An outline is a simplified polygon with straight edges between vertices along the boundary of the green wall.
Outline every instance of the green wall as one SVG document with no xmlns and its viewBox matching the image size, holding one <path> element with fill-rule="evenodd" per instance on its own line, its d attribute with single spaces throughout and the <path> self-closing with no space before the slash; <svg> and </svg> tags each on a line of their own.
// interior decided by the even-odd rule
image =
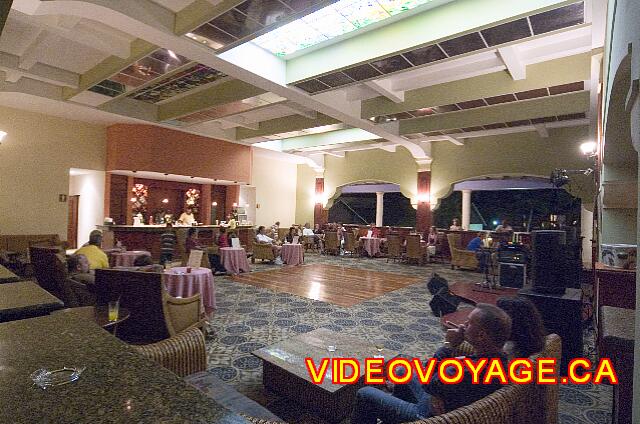
<svg viewBox="0 0 640 424">
<path fill-rule="evenodd" d="M 475 177 L 490 175 L 514 175 L 549 176 L 554 168 L 581 169 L 591 166 L 588 159 L 581 155 L 579 145 L 589 139 L 588 127 L 549 129 L 549 138 L 541 138 L 536 132 L 518 133 L 478 138 L 467 139 L 464 146 L 457 146 L 447 141 L 433 142 L 432 151 L 434 159 L 432 166 L 432 199 L 440 199 L 447 196 L 451 189 L 453 183 Z M 592 195 L 593 177 L 578 175 L 572 177 L 571 193 L 581 197 L 586 208 L 592 210 L 593 194 Z"/>
</svg>

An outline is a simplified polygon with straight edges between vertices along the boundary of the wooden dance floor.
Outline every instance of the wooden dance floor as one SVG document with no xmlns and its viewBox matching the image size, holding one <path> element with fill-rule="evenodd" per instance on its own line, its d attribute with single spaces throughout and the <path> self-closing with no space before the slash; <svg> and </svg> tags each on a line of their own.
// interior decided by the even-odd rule
<svg viewBox="0 0 640 424">
<path fill-rule="evenodd" d="M 232 278 L 236 281 L 280 292 L 284 292 L 345 307 L 349 307 L 366 300 L 371 299 L 418 282 L 421 279 L 391 273 L 370 271 L 346 267 L 320 264 L 312 264 L 293 267 L 287 267 L 272 271 L 254 272 L 240 275 Z"/>
</svg>

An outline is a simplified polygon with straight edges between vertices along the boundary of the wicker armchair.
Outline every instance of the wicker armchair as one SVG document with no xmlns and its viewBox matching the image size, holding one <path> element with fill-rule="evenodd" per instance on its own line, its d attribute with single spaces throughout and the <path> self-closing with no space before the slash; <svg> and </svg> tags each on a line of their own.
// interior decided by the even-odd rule
<svg viewBox="0 0 640 424">
<path fill-rule="evenodd" d="M 406 253 L 405 257 L 407 261 L 411 260 L 415 260 L 420 265 L 422 265 L 425 257 L 427 256 L 427 249 L 426 245 L 422 245 L 420 239 L 420 235 L 407 235 L 406 239 L 407 243 L 406 249 Z"/>
<path fill-rule="evenodd" d="M 539 385 L 535 384 L 523 385 L 512 385 L 504 387 L 486 397 L 471 404 L 438 416 L 416 421 L 409 424 L 529 424 L 534 423 L 557 424 L 558 420 L 558 409 L 559 389 L 558 385 Z M 539 357 L 550 358 L 555 358 L 559 364 L 561 356 L 561 341 L 559 336 L 555 334 L 547 335 L 544 352 L 531 356 L 531 360 Z"/>
<path fill-rule="evenodd" d="M 455 270 L 455 267 L 476 270 L 479 265 L 475 252 L 458 248 L 460 241 L 460 234 L 451 233 L 447 235 L 449 247 L 451 254 L 451 268 Z"/>
<path fill-rule="evenodd" d="M 324 251 L 327 253 L 338 255 L 340 254 L 340 241 L 338 236 L 338 232 L 334 231 L 326 231 L 325 234 L 324 247 Z"/>
<path fill-rule="evenodd" d="M 275 261 L 275 256 L 273 250 L 272 245 L 268 243 L 264 243 L 254 242 L 253 245 L 253 254 L 251 258 L 251 262 L 254 263 L 257 258 L 263 261 L 267 260 L 270 261 Z"/>
<path fill-rule="evenodd" d="M 348 253 L 352 255 L 360 253 L 360 249 L 359 244 L 357 240 L 356 234 L 352 231 L 349 230 L 345 232 L 344 252 L 345 256 Z"/>
<path fill-rule="evenodd" d="M 401 240 L 399 235 L 387 235 L 387 263 L 391 258 L 394 262 L 402 259 L 402 249 Z"/>
<path fill-rule="evenodd" d="M 182 377 L 202 371 L 206 370 L 207 364 L 206 348 L 203 334 L 198 328 L 191 328 L 177 334 L 172 337 L 153 344 L 137 346 L 134 347 L 139 353 Z"/>
</svg>

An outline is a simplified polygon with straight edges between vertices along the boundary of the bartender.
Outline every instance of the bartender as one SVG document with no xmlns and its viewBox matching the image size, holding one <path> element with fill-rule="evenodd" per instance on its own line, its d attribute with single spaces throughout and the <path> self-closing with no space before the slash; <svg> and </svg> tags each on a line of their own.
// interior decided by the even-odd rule
<svg viewBox="0 0 640 424">
<path fill-rule="evenodd" d="M 194 216 L 191 208 L 188 208 L 180 215 L 179 220 L 182 224 L 187 225 L 192 225 L 197 222 Z"/>
</svg>

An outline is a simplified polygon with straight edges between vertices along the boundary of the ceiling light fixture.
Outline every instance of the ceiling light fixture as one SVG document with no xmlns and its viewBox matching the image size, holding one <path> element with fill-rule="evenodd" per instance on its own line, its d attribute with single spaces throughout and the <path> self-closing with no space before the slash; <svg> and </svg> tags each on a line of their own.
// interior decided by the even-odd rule
<svg viewBox="0 0 640 424">
<path fill-rule="evenodd" d="M 597 143 L 593 141 L 587 141 L 589 142 L 585 142 L 580 145 L 580 149 L 583 155 L 590 157 L 596 156 L 597 152 Z"/>
<path fill-rule="evenodd" d="M 5 131 L 0 131 L 0 143 L 1 143 L 7 134 Z"/>
</svg>

